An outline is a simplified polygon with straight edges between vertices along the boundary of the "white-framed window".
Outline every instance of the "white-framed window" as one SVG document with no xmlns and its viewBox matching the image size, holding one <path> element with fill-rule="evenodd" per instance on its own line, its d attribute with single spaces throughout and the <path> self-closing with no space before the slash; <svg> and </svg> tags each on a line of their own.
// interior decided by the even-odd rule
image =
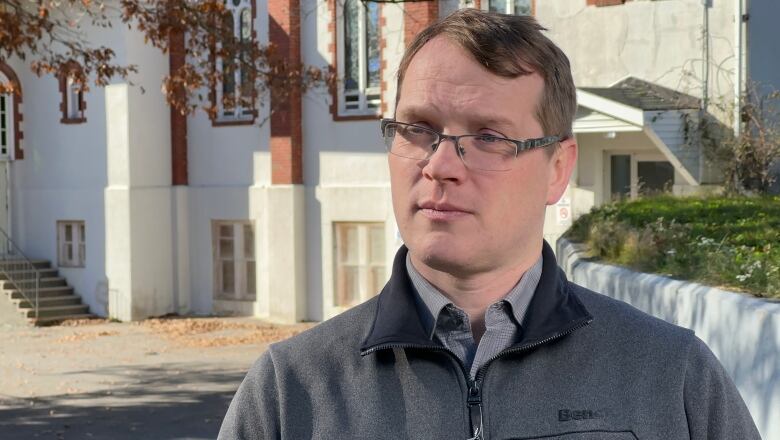
<svg viewBox="0 0 780 440">
<path fill-rule="evenodd" d="M 248 221 L 214 221 L 212 229 L 215 283 L 215 297 L 222 299 L 254 300 L 256 296 L 256 282 L 257 278 L 256 269 L 254 224 Z"/>
<path fill-rule="evenodd" d="M 217 121 L 237 121 L 252 119 L 254 115 L 254 79 L 251 69 L 247 65 L 250 61 L 249 56 L 250 46 L 254 43 L 253 20 L 253 0 L 225 0 L 225 6 L 227 13 L 224 17 L 227 27 L 232 30 L 234 36 L 239 43 L 239 47 L 231 60 L 219 56 L 216 61 L 216 68 L 220 78 L 220 82 L 216 88 Z"/>
<path fill-rule="evenodd" d="M 14 128 L 13 111 L 15 98 L 13 93 L 0 93 L 0 159 L 9 159 L 13 150 L 15 137 Z M 11 81 L 0 71 L 0 84 L 7 84 Z"/>
<path fill-rule="evenodd" d="M 358 304 L 379 293 L 386 282 L 385 241 L 385 229 L 383 223 L 349 223 L 335 222 L 334 226 L 335 242 L 335 281 L 333 303 L 336 307 L 347 308 Z"/>
<path fill-rule="evenodd" d="M 381 99 L 381 60 L 379 19 L 380 11 L 378 2 L 365 2 L 358 0 L 344 0 L 341 13 L 337 14 L 339 75 L 342 80 L 339 87 L 338 100 L 338 110 L 340 116 L 379 114 Z"/>
<path fill-rule="evenodd" d="M 58 265 L 61 267 L 85 267 L 86 257 L 86 249 L 85 244 L 86 238 L 85 221 L 57 221 L 57 228 L 58 258 Z"/>
<path fill-rule="evenodd" d="M 644 153 L 610 153 L 608 161 L 608 184 L 610 200 L 633 199 L 643 196 L 671 192 L 675 177 L 675 168 L 662 154 Z"/>
<path fill-rule="evenodd" d="M 516 15 L 532 15 L 532 0 L 488 0 L 487 4 L 489 11 Z"/>
</svg>

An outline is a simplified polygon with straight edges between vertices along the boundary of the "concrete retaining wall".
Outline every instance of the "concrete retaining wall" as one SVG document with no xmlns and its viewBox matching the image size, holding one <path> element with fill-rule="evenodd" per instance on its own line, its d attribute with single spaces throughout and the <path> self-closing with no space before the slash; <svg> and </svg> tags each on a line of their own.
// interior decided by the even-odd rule
<svg viewBox="0 0 780 440">
<path fill-rule="evenodd" d="M 780 337 L 780 303 L 764 300 L 695 283 L 679 281 L 656 275 L 635 272 L 624 268 L 589 261 L 584 258 L 584 247 L 560 238 L 557 243 L 557 260 L 571 281 L 595 291 L 628 303 L 645 312 L 680 326 L 692 329 L 713 351 L 733 379 L 755 420 L 763 439 L 780 439 Z"/>
</svg>

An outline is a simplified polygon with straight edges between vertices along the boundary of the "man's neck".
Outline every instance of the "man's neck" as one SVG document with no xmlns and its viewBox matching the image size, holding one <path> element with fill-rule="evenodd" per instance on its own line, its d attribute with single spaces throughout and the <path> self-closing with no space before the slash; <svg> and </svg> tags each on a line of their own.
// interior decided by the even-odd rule
<svg viewBox="0 0 780 440">
<path fill-rule="evenodd" d="M 432 268 L 415 258 L 414 254 L 410 254 L 412 265 L 427 281 L 435 287 L 456 306 L 468 314 L 476 342 L 484 331 L 484 319 L 487 308 L 505 297 L 510 290 L 515 286 L 528 269 L 536 263 L 541 254 L 540 252 L 529 254 L 516 263 L 486 271 L 464 275 L 440 271 Z"/>
</svg>

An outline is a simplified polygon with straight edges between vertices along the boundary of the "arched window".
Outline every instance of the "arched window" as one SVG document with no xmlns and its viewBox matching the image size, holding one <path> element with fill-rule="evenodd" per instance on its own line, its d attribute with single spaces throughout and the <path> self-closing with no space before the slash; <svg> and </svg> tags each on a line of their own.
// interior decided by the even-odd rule
<svg viewBox="0 0 780 440">
<path fill-rule="evenodd" d="M 76 124 L 86 122 L 85 109 L 86 111 L 86 103 L 84 99 L 84 77 L 82 68 L 78 63 L 72 62 L 68 62 L 62 69 L 59 75 L 59 87 L 61 95 L 61 100 L 60 109 L 62 113 L 61 123 L 68 124 Z"/>
<path fill-rule="evenodd" d="M 225 6 L 228 13 L 224 17 L 226 27 L 231 30 L 238 42 L 239 46 L 232 58 L 219 57 L 216 62 L 216 68 L 220 75 L 221 84 L 216 89 L 217 122 L 252 121 L 255 115 L 254 102 L 254 77 L 251 69 L 247 64 L 252 62 L 249 55 L 255 36 L 253 28 L 254 17 L 253 0 L 226 0 Z"/>
<path fill-rule="evenodd" d="M 23 159 L 23 151 L 21 147 L 22 134 L 20 128 L 20 114 L 19 107 L 22 97 L 21 84 L 12 69 L 5 62 L 0 61 L 0 103 L 0 160 Z"/>
<path fill-rule="evenodd" d="M 339 73 L 343 81 L 340 88 L 339 99 L 339 114 L 344 116 L 374 114 L 379 112 L 381 100 L 380 86 L 381 82 L 381 62 L 379 20 L 380 15 L 379 4 L 375 2 L 363 2 L 359 0 L 344 0 L 342 14 L 337 14 L 340 18 L 338 39 L 341 56 L 339 56 Z"/>
</svg>

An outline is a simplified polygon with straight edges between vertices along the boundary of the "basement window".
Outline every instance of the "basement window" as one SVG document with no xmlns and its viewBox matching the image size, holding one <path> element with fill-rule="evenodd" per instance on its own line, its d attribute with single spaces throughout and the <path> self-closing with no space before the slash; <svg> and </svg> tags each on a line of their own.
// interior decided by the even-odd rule
<svg viewBox="0 0 780 440">
<path fill-rule="evenodd" d="M 86 256 L 85 241 L 86 237 L 84 221 L 57 221 L 58 262 L 59 267 L 85 267 Z"/>
</svg>

